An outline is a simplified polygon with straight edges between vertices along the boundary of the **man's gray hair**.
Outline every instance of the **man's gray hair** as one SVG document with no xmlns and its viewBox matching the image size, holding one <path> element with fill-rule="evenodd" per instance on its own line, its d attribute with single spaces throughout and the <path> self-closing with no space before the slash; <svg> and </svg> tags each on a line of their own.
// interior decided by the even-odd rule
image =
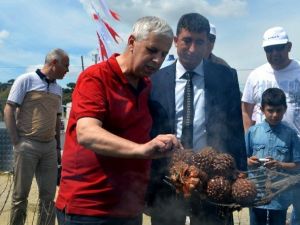
<svg viewBox="0 0 300 225">
<path fill-rule="evenodd" d="M 68 54 L 63 50 L 59 48 L 58 48 L 51 50 L 46 56 L 45 60 L 45 64 L 47 64 L 51 63 L 54 59 L 58 60 L 59 63 L 61 63 L 62 58 L 67 56 L 68 58 Z"/>
<path fill-rule="evenodd" d="M 144 39 L 152 32 L 158 35 L 163 35 L 169 37 L 173 39 L 174 35 L 172 29 L 165 20 L 162 19 L 154 16 L 147 16 L 141 18 L 137 20 L 133 27 L 132 35 L 135 36 L 137 41 L 143 40 Z"/>
</svg>

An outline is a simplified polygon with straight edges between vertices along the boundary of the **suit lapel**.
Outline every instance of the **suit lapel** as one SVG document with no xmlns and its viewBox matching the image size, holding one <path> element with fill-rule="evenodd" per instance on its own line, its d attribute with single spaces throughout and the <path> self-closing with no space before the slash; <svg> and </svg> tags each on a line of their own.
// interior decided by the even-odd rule
<svg viewBox="0 0 300 225">
<path fill-rule="evenodd" d="M 166 91 L 165 93 L 168 107 L 169 107 L 167 111 L 168 111 L 168 117 L 170 118 L 171 126 L 173 133 L 175 133 L 175 88 L 176 70 L 176 61 L 171 65 L 170 65 L 169 69 L 163 82 L 166 82 L 166 90 L 173 90 L 171 91 Z"/>
</svg>

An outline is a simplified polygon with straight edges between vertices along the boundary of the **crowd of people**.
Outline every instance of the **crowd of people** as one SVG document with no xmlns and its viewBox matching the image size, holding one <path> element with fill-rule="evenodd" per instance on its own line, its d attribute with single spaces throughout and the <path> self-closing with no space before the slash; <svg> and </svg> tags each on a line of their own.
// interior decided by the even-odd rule
<svg viewBox="0 0 300 225">
<path fill-rule="evenodd" d="M 26 220 L 27 200 L 33 177 L 37 180 L 40 198 L 38 224 L 55 225 L 55 214 L 59 225 L 143 225 L 142 217 L 146 207 L 153 225 L 185 225 L 188 215 L 191 225 L 234 225 L 232 211 L 225 211 L 221 216 L 216 206 L 209 204 L 196 202 L 182 197 L 163 181 L 168 172 L 170 157 L 174 151 L 188 149 L 196 152 L 208 146 L 231 155 L 240 171 L 261 166 L 260 158 L 268 159 L 263 166 L 270 169 L 298 173 L 300 166 L 300 62 L 288 58 L 292 45 L 283 27 L 273 27 L 264 32 L 262 45 L 268 62 L 250 73 L 241 99 L 237 73 L 226 61 L 212 53 L 216 39 L 216 27 L 199 13 L 187 13 L 179 18 L 175 34 L 166 21 L 154 16 L 148 16 L 138 19 L 128 37 L 125 52 L 115 53 L 107 60 L 89 67 L 79 75 L 72 97 L 72 106 L 69 118 L 64 145 L 60 146 L 61 87 L 56 83 L 56 79 L 62 79 L 68 71 L 69 55 L 61 49 L 54 49 L 47 54 L 43 68 L 17 77 L 11 89 L 4 111 L 4 119 L 13 144 L 14 158 L 14 182 L 10 225 L 24 225 Z M 250 208 L 250 225 L 285 225 L 288 206 L 293 205 L 291 225 L 300 225 L 299 185 L 274 199 L 268 205 Z M 160 69 L 174 41 L 178 57 L 174 63 Z M 62 169 L 57 196 L 54 204 L 57 180 L 57 166 L 61 163 Z M 60 155 L 61 146 L 63 150 L 62 160 Z"/>
</svg>

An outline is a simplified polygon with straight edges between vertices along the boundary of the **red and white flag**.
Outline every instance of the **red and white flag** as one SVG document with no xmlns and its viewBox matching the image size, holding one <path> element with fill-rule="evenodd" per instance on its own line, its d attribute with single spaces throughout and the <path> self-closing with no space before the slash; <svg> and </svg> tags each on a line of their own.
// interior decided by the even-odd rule
<svg viewBox="0 0 300 225">
<path fill-rule="evenodd" d="M 108 59 L 108 55 L 105 44 L 104 43 L 101 38 L 101 34 L 100 36 L 98 32 L 96 32 L 97 34 L 99 45 L 99 51 L 100 61 L 103 61 Z"/>
<path fill-rule="evenodd" d="M 94 11 L 93 15 L 93 19 L 99 23 L 100 23 L 100 27 L 101 26 L 105 25 L 106 28 L 109 33 L 116 43 L 119 44 L 119 40 L 123 40 L 122 39 L 115 30 L 115 29 L 112 28 L 105 20 L 101 18 L 99 14 L 92 3 L 91 4 L 91 5 Z"/>
<path fill-rule="evenodd" d="M 99 15 L 95 13 L 93 13 L 93 19 L 97 21 L 100 19 Z"/>
<path fill-rule="evenodd" d="M 113 52 L 112 52 L 110 47 L 114 46 L 115 43 L 119 44 L 119 40 L 123 40 L 121 38 L 112 26 L 107 22 L 103 19 L 101 17 L 99 13 L 91 1 L 90 4 L 93 10 L 92 16 L 94 20 L 97 24 L 97 35 L 99 47 L 99 60 L 102 61 L 107 59 L 111 56 Z M 110 10 L 104 0 L 99 0 L 100 6 L 106 15 L 115 19 L 119 20 L 119 16 L 116 16 L 117 14 Z"/>
<path fill-rule="evenodd" d="M 108 50 L 108 46 L 113 46 L 115 41 L 114 38 L 113 38 L 108 30 L 105 25 L 101 18 L 99 18 L 101 19 L 97 21 L 97 25 L 98 25 L 97 31 L 107 47 Z M 109 50 L 108 53 L 110 53 L 110 52 Z M 109 54 L 109 55 L 110 56 L 112 54 Z"/>
<path fill-rule="evenodd" d="M 120 20 L 120 16 L 115 12 L 110 9 L 109 8 L 105 1 L 106 0 L 99 0 L 100 5 L 102 9 L 107 17 L 111 17 L 114 18 L 114 19 L 119 21 Z"/>
<path fill-rule="evenodd" d="M 115 40 L 116 43 L 119 43 L 118 39 L 119 41 L 119 39 L 122 40 L 122 39 L 118 34 L 107 22 L 102 19 L 101 19 L 104 24 L 114 40 Z"/>
</svg>

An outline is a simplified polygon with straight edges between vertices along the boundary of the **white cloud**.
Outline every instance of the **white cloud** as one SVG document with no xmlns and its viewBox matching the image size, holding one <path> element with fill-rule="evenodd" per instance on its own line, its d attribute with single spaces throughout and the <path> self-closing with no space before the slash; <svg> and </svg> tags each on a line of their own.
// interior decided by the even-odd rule
<svg viewBox="0 0 300 225">
<path fill-rule="evenodd" d="M 35 65 L 30 65 L 25 69 L 25 73 L 34 71 L 38 69 L 41 69 L 43 66 L 43 64 L 37 64 Z"/>
<path fill-rule="evenodd" d="M 244 0 L 222 0 L 219 4 L 215 5 L 211 5 L 207 2 L 209 1 L 202 1 L 202 6 L 204 7 L 204 11 L 209 15 L 219 17 L 224 17 L 241 16 L 245 15 L 247 12 L 247 2 Z"/>
<path fill-rule="evenodd" d="M 1 30 L 0 33 L 0 46 L 4 41 L 4 39 L 8 38 L 10 34 L 9 32 L 5 30 Z"/>
<path fill-rule="evenodd" d="M 190 11 L 198 12 L 206 16 L 218 16 L 223 17 L 244 15 L 246 13 L 247 5 L 247 0 L 222 0 L 215 4 L 208 0 L 188 0 L 188 5 L 186 0 L 167 1 L 153 0 L 142 1 L 140 0 L 123 1 L 115 0 L 111 0 L 109 3 L 112 8 L 116 7 L 121 15 L 126 15 L 126 18 L 122 18 L 132 23 L 138 18 L 142 16 L 149 15 L 155 15 L 159 16 L 164 17 L 170 21 L 177 21 L 180 16 L 185 13 L 192 12 Z"/>
<path fill-rule="evenodd" d="M 135 21 L 139 18 L 143 16 L 149 15 L 158 16 L 166 19 L 174 28 L 180 16 L 186 13 L 193 12 L 198 12 L 202 14 L 207 17 L 213 16 L 218 17 L 232 17 L 241 16 L 247 14 L 247 0 L 222 0 L 215 4 L 209 3 L 212 1 L 206 0 L 188 0 L 188 5 L 186 0 L 167 1 L 155 0 L 149 0 L 145 1 L 141 0 L 131 0 L 123 1 L 115 0 L 107 1 L 109 8 L 117 12 L 121 16 L 121 20 L 122 26 L 117 22 L 109 20 L 120 29 L 119 31 L 123 32 L 128 33 L 130 28 Z M 94 11 L 91 6 L 91 2 L 95 8 L 99 11 L 101 16 L 105 15 L 102 13 L 97 0 L 79 0 L 82 4 L 87 13 L 91 16 Z"/>
</svg>

